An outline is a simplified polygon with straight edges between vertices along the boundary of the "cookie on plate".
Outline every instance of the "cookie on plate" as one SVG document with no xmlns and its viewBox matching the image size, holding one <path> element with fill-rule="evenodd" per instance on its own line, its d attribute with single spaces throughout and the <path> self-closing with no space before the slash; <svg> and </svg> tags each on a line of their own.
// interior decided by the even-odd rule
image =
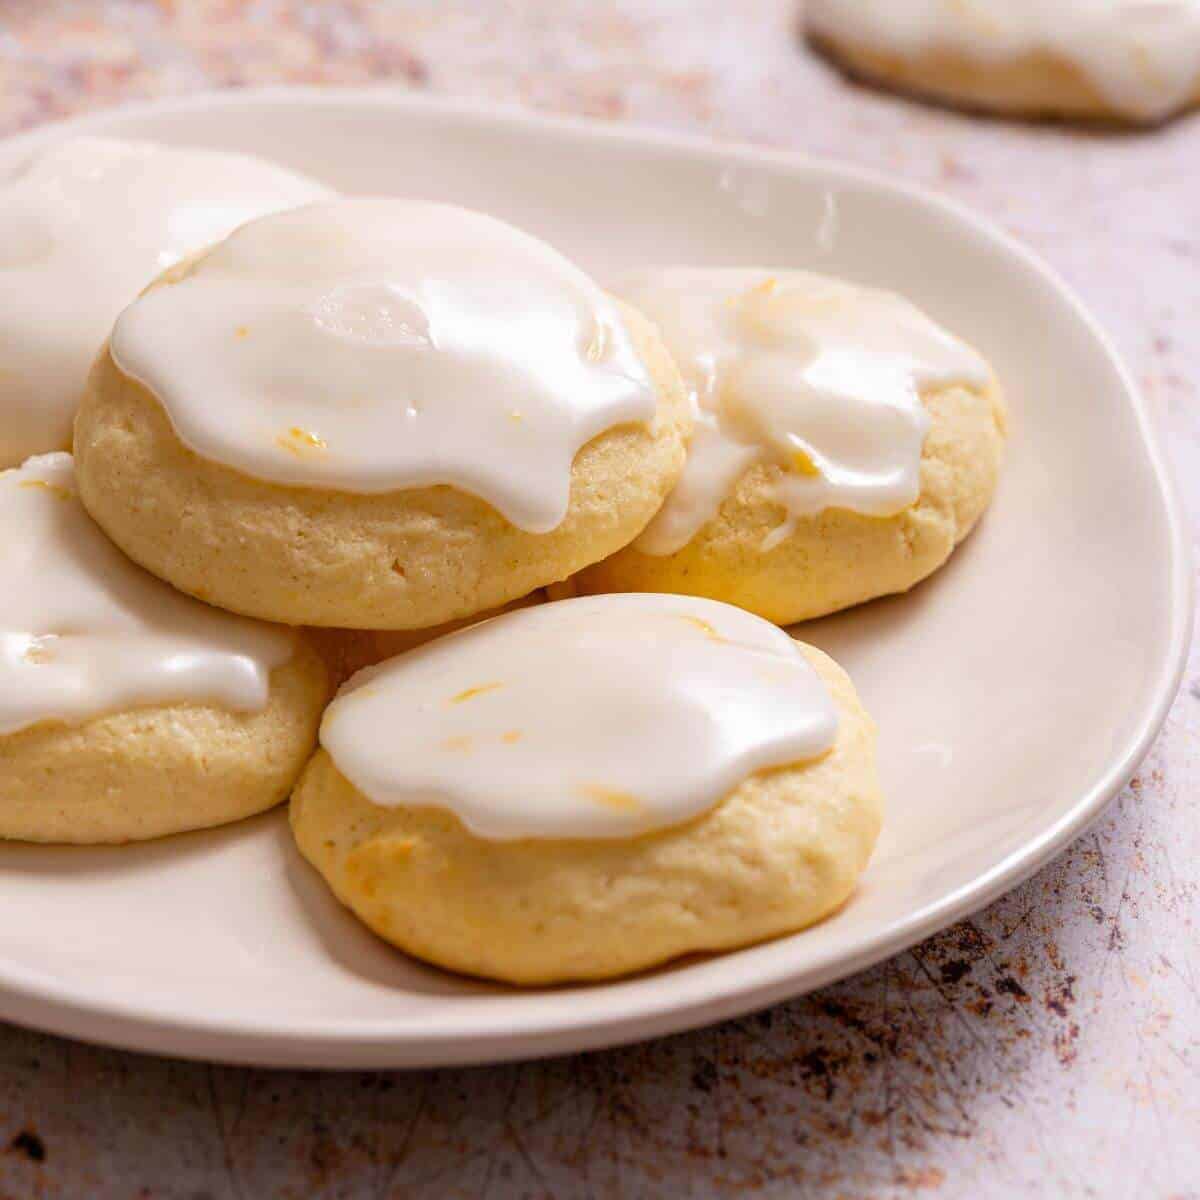
<svg viewBox="0 0 1200 1200">
<path fill-rule="evenodd" d="M 330 196 L 327 188 L 282 166 L 242 154 L 89 137 L 62 141 L 39 154 L 18 173 L 0 182 L 0 469 L 16 466 L 33 454 L 70 449 L 72 425 L 90 367 L 120 311 L 166 267 L 220 239 L 249 219 Z"/>
<path fill-rule="evenodd" d="M 94 370 L 75 428 L 81 494 L 92 515 L 131 557 L 180 589 L 234 611 L 286 623 L 382 630 L 426 628 L 494 609 L 610 554 L 639 534 L 680 475 L 690 421 L 681 379 L 651 325 L 603 293 L 585 274 L 542 242 L 492 218 L 455 207 L 389 198 L 355 198 L 251 222 L 210 252 L 169 274 L 124 312 Z"/>
<path fill-rule="evenodd" d="M 578 592 L 659 591 L 701 595 L 739 605 L 781 625 L 813 618 L 880 596 L 907 590 L 941 566 L 983 515 L 997 483 L 1005 437 L 1005 411 L 998 385 L 983 358 L 897 296 L 802 272 L 682 268 L 651 271 L 627 280 L 618 291 L 657 324 L 686 379 L 697 423 L 682 478 L 654 521 L 629 547 L 580 573 L 573 582 Z"/>
<path fill-rule="evenodd" d="M 71 456 L 56 452 L 0 474 L 0 837 L 43 842 L 120 843 L 226 823 L 267 809 L 285 798 L 311 752 L 329 687 L 320 659 L 299 634 L 212 609 L 175 591 L 129 562 L 92 522 L 77 499 Z"/>
<path fill-rule="evenodd" d="M 808 0 L 805 19 L 810 38 L 848 71 L 870 81 L 948 103 L 1002 114 L 1153 124 L 1200 103 L 1200 0 L 1177 0 L 1163 4 L 1135 0 L 859 0 Z"/>
<path fill-rule="evenodd" d="M 605 978 L 635 971 L 690 952 L 724 950 L 794 931 L 828 915 L 849 897 L 871 854 L 881 822 L 872 725 L 844 672 L 826 656 L 749 613 L 715 602 L 678 596 L 622 595 L 566 600 L 504 615 L 361 673 L 339 695 L 323 719 L 320 748 L 293 795 L 289 814 L 297 844 L 341 901 L 380 936 L 413 955 L 461 972 L 524 984 Z"/>
</svg>

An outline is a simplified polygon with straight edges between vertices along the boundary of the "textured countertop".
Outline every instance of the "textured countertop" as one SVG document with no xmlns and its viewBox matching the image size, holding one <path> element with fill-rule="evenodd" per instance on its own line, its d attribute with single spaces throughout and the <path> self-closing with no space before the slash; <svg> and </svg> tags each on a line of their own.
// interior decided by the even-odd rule
<svg viewBox="0 0 1200 1200">
<path fill-rule="evenodd" d="M 1200 1197 L 1200 826 L 1194 805 L 1200 778 L 1200 656 L 1193 652 L 1187 680 L 1157 746 L 1103 821 L 1033 880 L 978 915 L 871 971 L 759 1016 L 629 1049 L 491 1069 L 327 1075 L 222 1068 L 139 1057 L 0 1026 L 0 1200 L 34 1197 L 259 1198 L 272 1197 L 841 1197 Z M 709 133 L 848 158 L 927 185 L 984 211 L 1042 254 L 1077 287 L 1118 342 L 1164 419 L 1194 528 L 1200 510 L 1200 115 L 1153 133 L 1129 136 L 975 121 L 849 87 L 797 41 L 792 0 L 485 0 L 301 3 L 295 0 L 0 0 L 0 135 L 93 107 L 208 88 L 280 81 L 387 84 Z"/>
</svg>

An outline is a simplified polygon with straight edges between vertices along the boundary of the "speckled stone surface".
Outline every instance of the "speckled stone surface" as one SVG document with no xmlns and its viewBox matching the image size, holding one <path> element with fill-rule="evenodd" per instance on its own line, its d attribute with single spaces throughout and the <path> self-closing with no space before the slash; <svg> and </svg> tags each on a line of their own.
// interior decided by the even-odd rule
<svg viewBox="0 0 1200 1200">
<path fill-rule="evenodd" d="M 1175 1200 L 1200 1196 L 1200 826 L 1200 655 L 1193 655 L 1186 684 L 1155 750 L 1105 818 L 1046 871 L 984 912 L 869 972 L 760 1016 L 634 1048 L 542 1063 L 465 1071 L 324 1075 L 218 1068 L 131 1056 L 0 1026 L 0 1200 L 34 1197 L 260 1198 L 633 1197 L 1100 1197 Z M 1135 137 L 978 121 L 850 87 L 799 43 L 789 0 L 483 0 L 301 3 L 296 0 L 0 0 L 0 134 L 84 109 L 150 96 L 284 80 L 338 84 L 372 81 L 711 133 L 852 159 L 932 187 L 986 212 L 1051 261 L 1087 298 L 1160 408 L 1195 530 L 1200 512 L 1200 117 Z"/>
</svg>

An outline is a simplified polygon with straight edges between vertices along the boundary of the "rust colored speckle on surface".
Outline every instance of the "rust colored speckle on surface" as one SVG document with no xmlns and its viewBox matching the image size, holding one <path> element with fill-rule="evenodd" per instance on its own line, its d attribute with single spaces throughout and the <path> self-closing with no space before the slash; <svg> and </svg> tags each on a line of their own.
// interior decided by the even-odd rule
<svg viewBox="0 0 1200 1200">
<path fill-rule="evenodd" d="M 47 1154 L 45 1145 L 41 1138 L 34 1132 L 30 1130 L 22 1130 L 13 1137 L 7 1146 L 7 1153 L 21 1156 L 32 1162 L 41 1163 L 46 1160 Z"/>
</svg>

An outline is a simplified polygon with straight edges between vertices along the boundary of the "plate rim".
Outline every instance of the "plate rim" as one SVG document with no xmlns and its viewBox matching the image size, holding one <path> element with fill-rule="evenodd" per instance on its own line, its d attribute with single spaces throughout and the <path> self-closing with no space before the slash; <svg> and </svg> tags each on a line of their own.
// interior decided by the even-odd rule
<svg viewBox="0 0 1200 1200">
<path fill-rule="evenodd" d="M 578 1020 L 568 1004 L 556 1015 L 525 1026 L 510 1016 L 472 1021 L 470 1030 L 443 1026 L 432 1034 L 384 1020 L 306 1020 L 281 1026 L 263 1021 L 156 1012 L 128 1000 L 109 1000 L 0 958 L 0 1018 L 43 1031 L 125 1049 L 195 1059 L 274 1067 L 409 1068 L 502 1062 L 619 1045 L 698 1027 L 758 1010 L 866 969 L 975 912 L 1032 875 L 1095 822 L 1132 776 L 1162 728 L 1180 686 L 1188 658 L 1194 615 L 1190 541 L 1184 511 L 1161 432 L 1146 398 L 1108 334 L 1071 286 L 1033 251 L 986 217 L 932 190 L 867 167 L 804 153 L 640 125 L 547 114 L 513 105 L 409 93 L 389 85 L 339 88 L 275 85 L 263 87 L 202 92 L 105 108 L 46 123 L 0 140 L 0 150 L 7 153 L 140 116 L 168 116 L 267 104 L 289 107 L 376 107 L 513 129 L 560 131 L 584 138 L 741 165 L 828 172 L 844 180 L 933 210 L 1021 262 L 1077 319 L 1103 355 L 1133 409 L 1167 528 L 1169 631 L 1151 692 L 1126 743 L 1114 754 L 1097 780 L 1058 819 L 984 872 L 933 902 L 886 923 L 847 953 L 799 972 L 784 961 L 725 985 L 715 998 L 694 985 L 683 999 L 666 989 L 631 1012 L 593 1014 Z"/>
</svg>

